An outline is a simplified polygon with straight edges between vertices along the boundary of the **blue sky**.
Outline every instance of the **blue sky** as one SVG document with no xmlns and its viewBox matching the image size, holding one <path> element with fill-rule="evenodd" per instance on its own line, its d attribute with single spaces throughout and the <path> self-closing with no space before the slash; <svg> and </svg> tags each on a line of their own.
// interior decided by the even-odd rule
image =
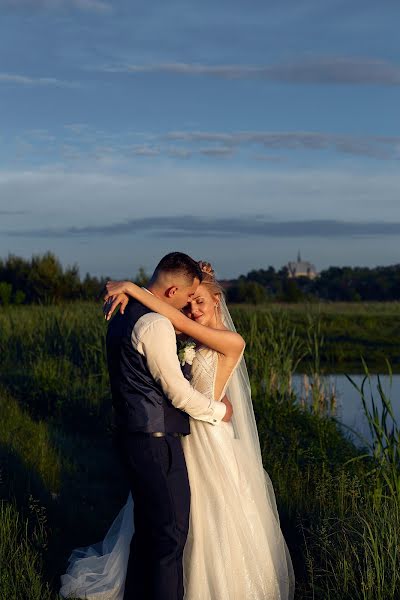
<svg viewBox="0 0 400 600">
<path fill-rule="evenodd" d="M 398 263 L 400 231 L 400 43 L 398 39 L 399 3 L 350 0 L 260 2 L 169 0 L 151 2 L 92 0 L 0 0 L 0 257 L 12 253 L 26 256 L 52 249 L 65 264 L 79 263 L 82 271 L 117 277 L 135 275 L 140 265 L 150 271 L 161 256 L 171 250 L 182 250 L 197 258 L 210 260 L 221 277 L 230 277 L 272 264 L 278 268 L 296 256 L 298 249 L 320 269 L 333 265 L 373 265 Z"/>
</svg>

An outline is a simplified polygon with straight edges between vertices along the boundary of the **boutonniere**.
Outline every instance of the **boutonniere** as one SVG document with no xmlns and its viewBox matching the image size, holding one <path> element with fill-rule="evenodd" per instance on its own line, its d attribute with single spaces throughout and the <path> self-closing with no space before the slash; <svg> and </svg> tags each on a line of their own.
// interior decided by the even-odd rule
<svg viewBox="0 0 400 600">
<path fill-rule="evenodd" d="M 192 365 L 196 353 L 195 346 L 196 348 L 196 343 L 192 341 L 186 340 L 188 341 L 178 341 L 178 358 L 180 362 L 181 366 L 183 366 L 186 364 Z"/>
</svg>

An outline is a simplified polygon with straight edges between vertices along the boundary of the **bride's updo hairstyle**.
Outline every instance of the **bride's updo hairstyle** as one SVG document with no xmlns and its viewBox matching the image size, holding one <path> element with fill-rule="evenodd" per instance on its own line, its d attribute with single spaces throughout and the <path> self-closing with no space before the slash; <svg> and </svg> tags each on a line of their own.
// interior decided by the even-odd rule
<svg viewBox="0 0 400 600">
<path fill-rule="evenodd" d="M 201 285 L 206 285 L 211 295 L 219 296 L 217 297 L 221 298 L 224 294 L 224 290 L 215 278 L 215 274 L 214 270 L 209 262 L 205 261 L 199 261 L 198 264 L 202 272 L 202 278 Z"/>
</svg>

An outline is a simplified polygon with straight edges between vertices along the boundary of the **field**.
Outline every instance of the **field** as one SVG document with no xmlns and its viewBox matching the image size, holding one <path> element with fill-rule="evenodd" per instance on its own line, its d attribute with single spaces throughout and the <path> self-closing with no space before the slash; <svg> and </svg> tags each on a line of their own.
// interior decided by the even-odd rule
<svg viewBox="0 0 400 600">
<path fill-rule="evenodd" d="M 364 357 L 372 371 L 379 372 L 386 370 L 386 359 L 390 360 L 394 372 L 400 373 L 400 349 L 398 341 L 400 337 L 400 301 L 389 303 L 358 303 L 288 304 L 273 304 L 255 308 L 250 306 L 238 307 L 232 311 L 235 316 L 235 320 L 240 325 L 245 315 L 256 314 L 262 328 L 266 317 L 270 315 L 277 318 L 284 316 L 303 340 L 310 328 L 315 330 L 314 324 L 319 324 L 322 341 L 320 348 L 322 366 L 325 372 L 360 373 L 361 357 Z"/>
<path fill-rule="evenodd" d="M 400 596 L 400 510 L 399 431 L 373 414 L 367 414 L 376 436 L 372 448 L 357 449 L 340 432 L 332 415 L 332 402 L 323 385 L 324 372 L 363 372 L 362 356 L 371 371 L 387 372 L 386 358 L 399 373 L 400 303 L 384 304 L 232 307 L 232 316 L 247 342 L 246 355 L 265 466 L 274 484 L 282 526 L 293 558 L 297 582 L 296 599 L 343 599 L 394 600 Z M 56 600 L 60 574 L 64 572 L 71 549 L 100 540 L 128 495 L 124 477 L 114 457 L 110 433 L 110 400 L 104 348 L 106 326 L 97 305 L 87 303 L 48 307 L 19 307 L 0 311 L 0 564 L 0 600 Z M 297 401 L 290 383 L 295 371 L 307 373 L 313 386 L 310 402 L 302 407 Z M 384 414 L 389 419 L 391 406 L 383 392 L 375 391 L 376 403 L 387 407 Z"/>
</svg>

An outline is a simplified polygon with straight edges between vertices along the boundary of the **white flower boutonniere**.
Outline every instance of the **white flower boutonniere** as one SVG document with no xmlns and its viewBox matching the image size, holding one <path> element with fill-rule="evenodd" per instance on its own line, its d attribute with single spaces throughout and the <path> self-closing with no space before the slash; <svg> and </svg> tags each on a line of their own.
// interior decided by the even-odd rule
<svg viewBox="0 0 400 600">
<path fill-rule="evenodd" d="M 194 357 L 195 357 L 196 351 L 195 352 L 196 343 L 192 341 L 184 341 L 186 342 L 178 341 L 178 358 L 180 362 L 181 366 L 183 366 L 186 364 L 192 365 Z"/>
</svg>

